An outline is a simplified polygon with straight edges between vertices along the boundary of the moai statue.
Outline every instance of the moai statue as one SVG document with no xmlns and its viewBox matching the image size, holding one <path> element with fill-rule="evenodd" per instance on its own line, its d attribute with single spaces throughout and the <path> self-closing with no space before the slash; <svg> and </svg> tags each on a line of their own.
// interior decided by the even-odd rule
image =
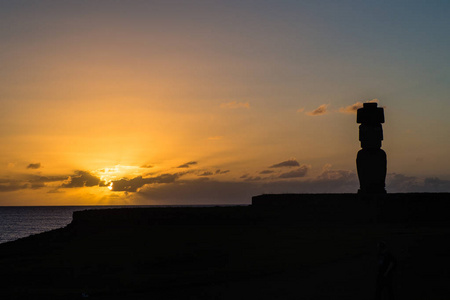
<svg viewBox="0 0 450 300">
<path fill-rule="evenodd" d="M 386 153 L 381 148 L 383 138 L 382 123 L 384 123 L 384 111 L 382 107 L 377 107 L 377 103 L 364 103 L 363 108 L 357 109 L 357 123 L 361 124 L 359 127 L 359 139 L 361 143 L 361 150 L 358 152 L 356 162 L 358 175 L 360 183 L 360 188 L 357 193 L 364 194 L 375 194 L 386 193 L 385 186 L 385 181 L 387 169 L 387 162 Z"/>
</svg>

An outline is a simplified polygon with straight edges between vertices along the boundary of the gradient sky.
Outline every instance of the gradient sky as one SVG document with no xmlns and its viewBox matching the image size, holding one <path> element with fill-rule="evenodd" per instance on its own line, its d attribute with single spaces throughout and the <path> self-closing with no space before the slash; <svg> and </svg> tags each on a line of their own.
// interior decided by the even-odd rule
<svg viewBox="0 0 450 300">
<path fill-rule="evenodd" d="M 383 148 L 388 154 L 387 191 L 391 192 L 450 191 L 450 15 L 449 1 L 153 1 L 15 1 L 0 1 L 0 205 L 191 204 L 250 203 L 252 194 L 290 192 L 355 192 L 358 188 L 355 159 L 360 146 L 354 109 L 367 101 L 376 101 L 385 108 Z"/>
</svg>

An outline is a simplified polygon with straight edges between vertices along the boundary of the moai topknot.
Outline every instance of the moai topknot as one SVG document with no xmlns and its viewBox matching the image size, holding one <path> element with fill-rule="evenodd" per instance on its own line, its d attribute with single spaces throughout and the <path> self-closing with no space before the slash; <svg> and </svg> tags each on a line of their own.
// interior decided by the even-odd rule
<svg viewBox="0 0 450 300">
<path fill-rule="evenodd" d="M 362 149 L 358 152 L 356 161 L 357 165 L 357 170 L 360 183 L 360 188 L 357 193 L 364 194 L 375 194 L 386 193 L 385 186 L 385 181 L 387 169 L 387 162 L 386 153 L 381 148 L 383 138 L 382 123 L 384 123 L 384 111 L 382 107 L 377 107 L 377 103 L 364 103 L 363 108 L 357 109 L 357 123 L 361 124 L 359 127 L 359 141 L 360 139 Z"/>
</svg>

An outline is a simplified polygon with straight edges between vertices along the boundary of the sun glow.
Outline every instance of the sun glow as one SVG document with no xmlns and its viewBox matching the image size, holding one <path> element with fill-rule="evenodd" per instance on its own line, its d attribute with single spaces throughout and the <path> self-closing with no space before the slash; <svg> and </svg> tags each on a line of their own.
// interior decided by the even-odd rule
<svg viewBox="0 0 450 300">
<path fill-rule="evenodd" d="M 98 176 L 105 186 L 107 186 L 109 190 L 113 190 L 113 181 L 128 177 L 133 177 L 141 175 L 142 171 L 141 167 L 135 166 L 129 166 L 115 165 L 117 166 L 102 168 L 104 169 L 99 169 L 91 172 L 95 175 Z"/>
<path fill-rule="evenodd" d="M 93 173 L 97 174 L 100 178 L 106 184 L 116 179 L 120 172 L 120 166 L 118 165 L 111 168 L 106 168 L 94 171 Z"/>
</svg>

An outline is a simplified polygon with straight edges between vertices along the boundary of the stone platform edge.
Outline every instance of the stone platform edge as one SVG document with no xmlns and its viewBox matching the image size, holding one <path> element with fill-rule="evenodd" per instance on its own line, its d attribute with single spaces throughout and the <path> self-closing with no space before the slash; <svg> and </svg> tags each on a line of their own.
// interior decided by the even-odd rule
<svg viewBox="0 0 450 300">
<path fill-rule="evenodd" d="M 288 218 L 296 218 L 297 220 L 312 221 L 375 221 L 398 222 L 450 222 L 450 193 L 394 193 L 369 195 L 355 194 L 265 194 L 252 197 L 252 206 L 255 211 Z"/>
</svg>

